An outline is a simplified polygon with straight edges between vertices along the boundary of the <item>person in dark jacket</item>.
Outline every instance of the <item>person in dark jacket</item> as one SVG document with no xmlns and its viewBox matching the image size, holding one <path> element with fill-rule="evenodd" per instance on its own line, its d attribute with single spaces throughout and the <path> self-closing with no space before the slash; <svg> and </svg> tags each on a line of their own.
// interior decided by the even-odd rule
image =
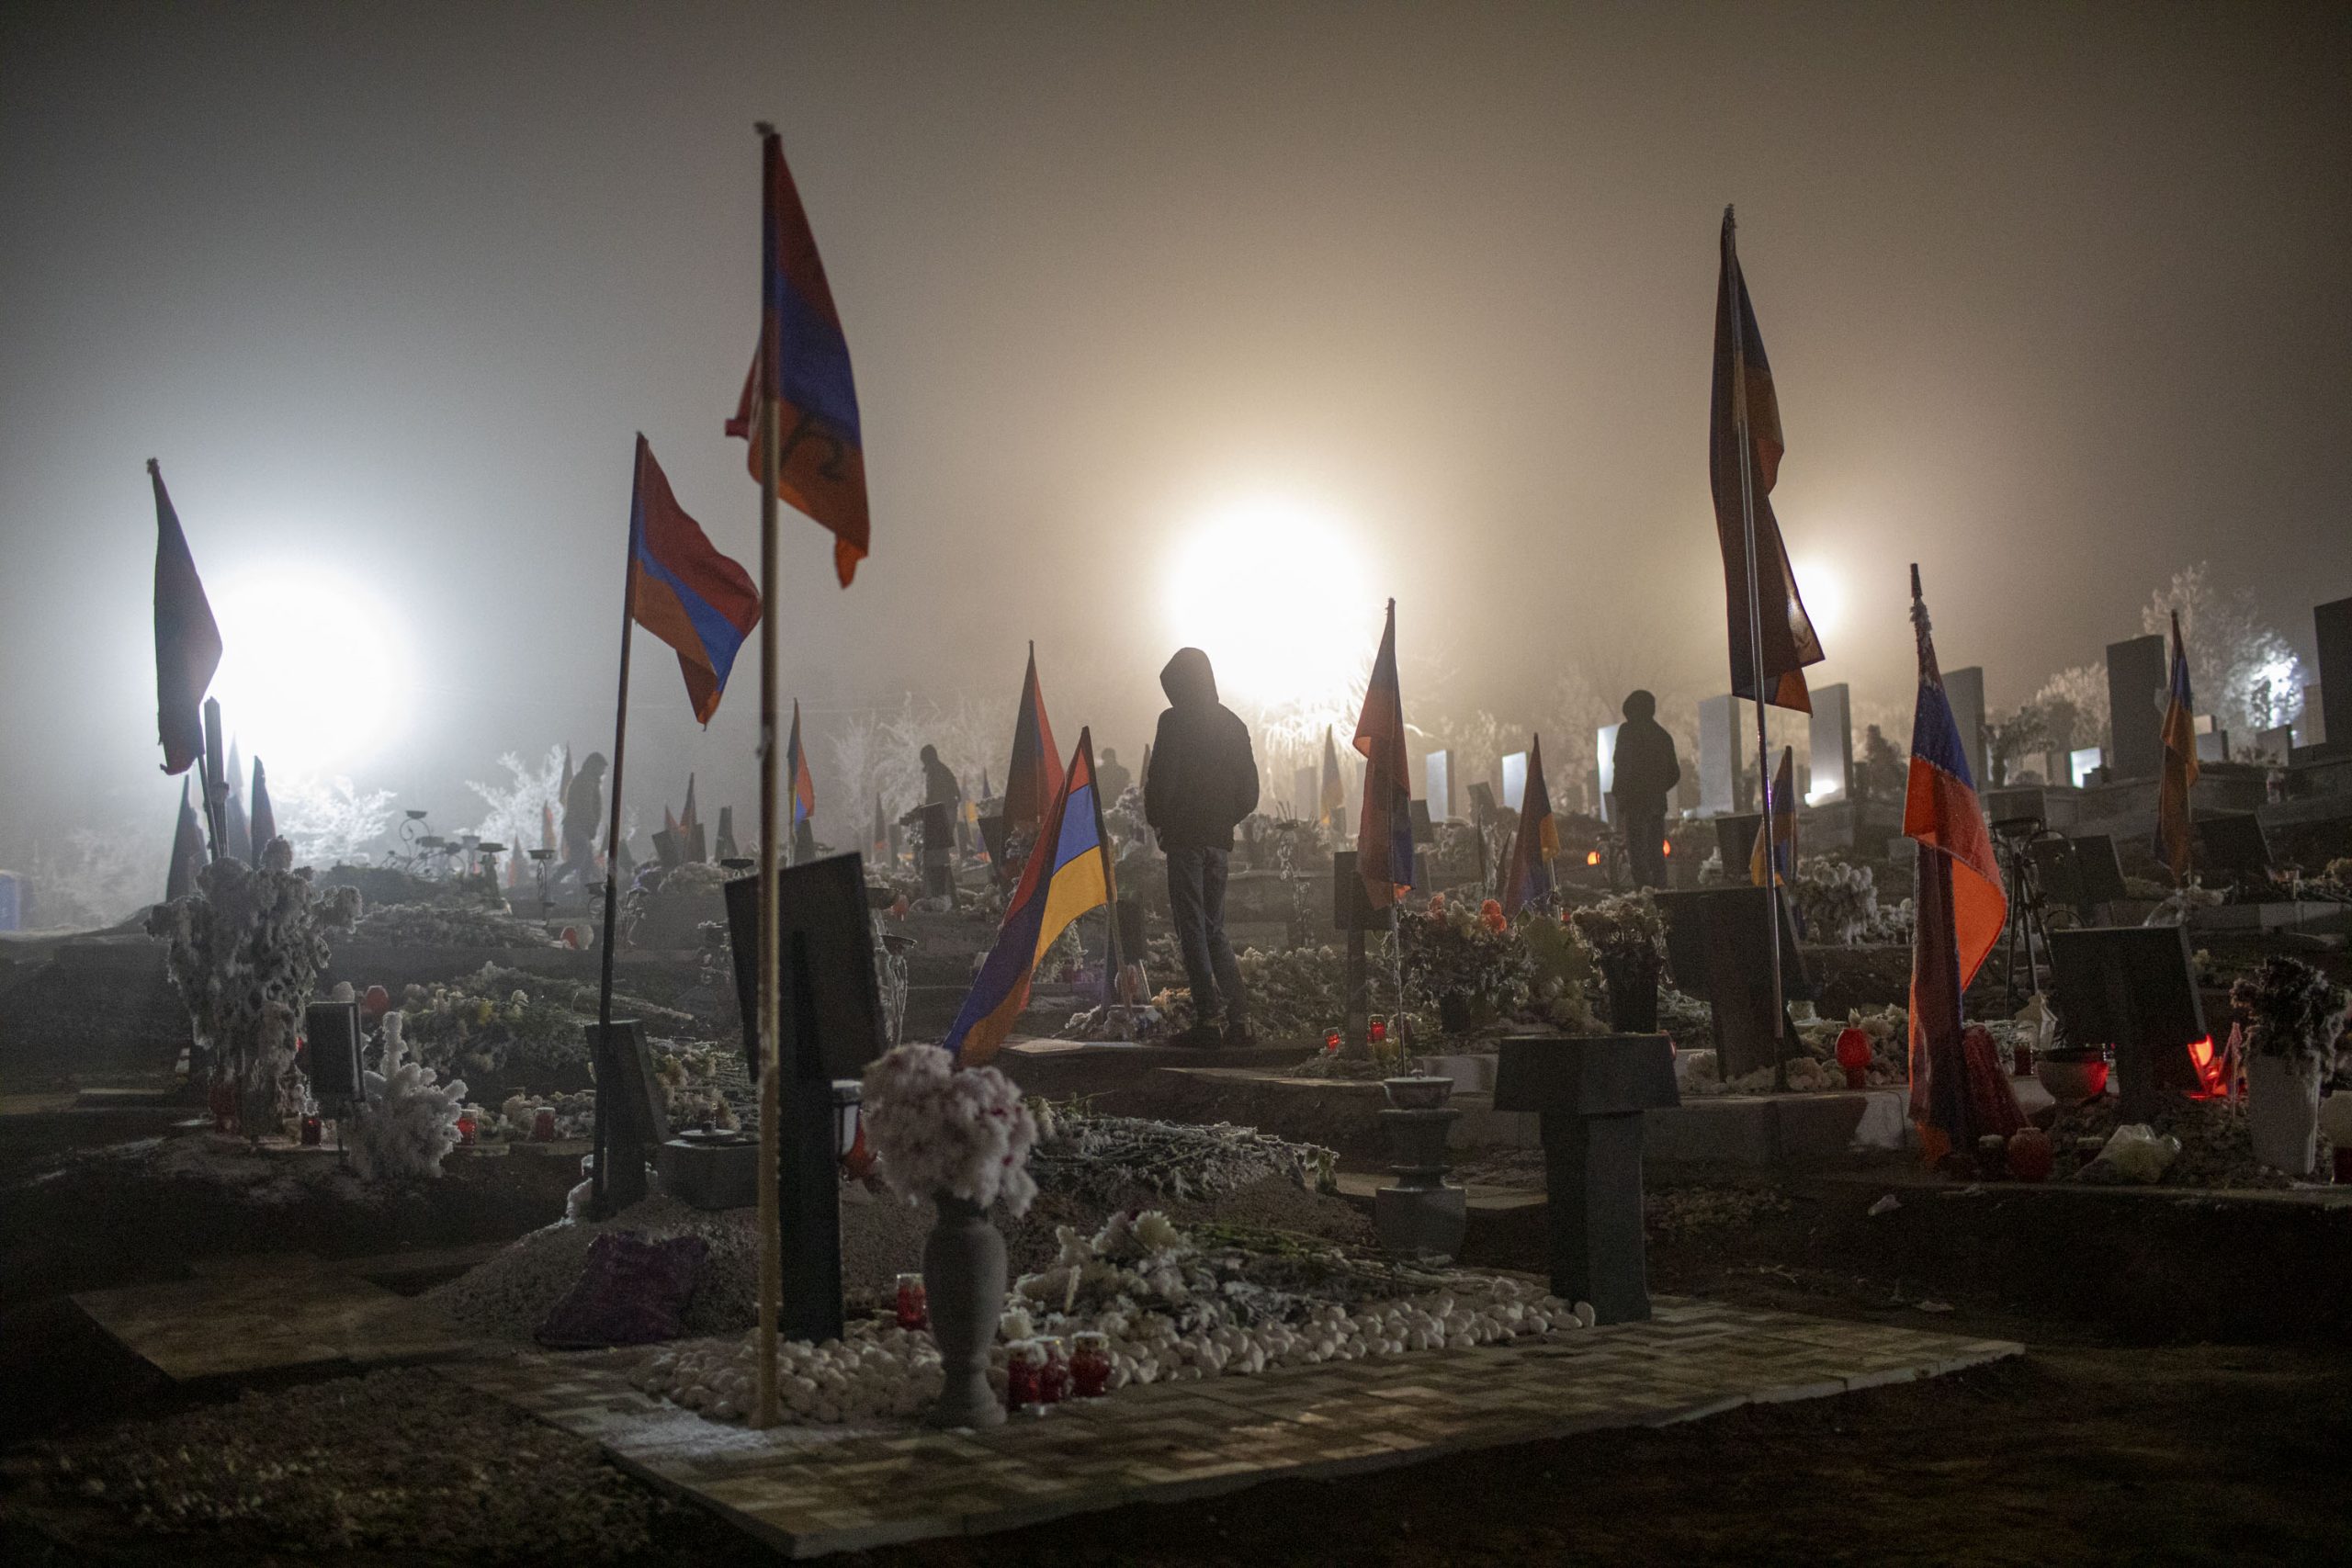
<svg viewBox="0 0 2352 1568">
<path fill-rule="evenodd" d="M 1661 888 L 1667 886 L 1664 840 L 1668 797 L 1681 776 L 1671 734 L 1655 720 L 1656 697 L 1646 690 L 1635 690 L 1623 702 L 1623 722 L 1619 728 L 1612 756 L 1612 787 L 1616 812 L 1624 830 L 1633 877 L 1638 887 Z"/>
<path fill-rule="evenodd" d="M 1144 784 L 1145 816 L 1167 858 L 1171 910 L 1194 1005 L 1195 1022 L 1174 1043 L 1193 1045 L 1254 1043 L 1241 976 L 1224 927 L 1224 899 L 1234 828 L 1257 806 L 1259 776 L 1246 725 L 1218 701 L 1211 662 L 1202 649 L 1178 649 L 1159 676 L 1170 705 L 1160 716 Z M 1221 1003 L 1224 1030 L 1216 1024 Z"/>
</svg>

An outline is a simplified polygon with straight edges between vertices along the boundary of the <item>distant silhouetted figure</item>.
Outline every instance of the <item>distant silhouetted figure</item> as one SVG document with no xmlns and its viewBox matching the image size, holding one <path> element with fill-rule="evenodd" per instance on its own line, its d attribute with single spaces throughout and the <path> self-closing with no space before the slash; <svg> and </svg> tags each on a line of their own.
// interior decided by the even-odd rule
<svg viewBox="0 0 2352 1568">
<path fill-rule="evenodd" d="M 922 831 L 921 861 L 927 897 L 945 897 L 953 908 L 956 895 L 954 863 L 963 842 L 963 789 L 953 770 L 940 759 L 933 745 L 922 746 L 919 757 L 924 778 L 923 804 L 909 815 Z"/>
<path fill-rule="evenodd" d="M 1106 747 L 1102 751 L 1097 769 L 1098 798 L 1102 807 L 1107 811 L 1114 807 L 1132 784 L 1132 774 L 1117 759 L 1116 749 Z"/>
<path fill-rule="evenodd" d="M 593 879 L 597 840 L 606 827 L 600 783 L 608 764 L 601 754 L 592 753 L 586 758 L 573 776 L 562 806 L 562 857 L 557 875 L 573 877 L 584 888 Z"/>
<path fill-rule="evenodd" d="M 1145 784 L 1145 814 L 1167 858 L 1171 911 L 1194 1006 L 1195 1022 L 1174 1042 L 1189 1045 L 1254 1044 L 1241 976 L 1224 927 L 1224 900 L 1234 828 L 1257 806 L 1259 780 L 1247 726 L 1218 701 L 1211 662 L 1202 649 L 1180 649 L 1160 673 L 1160 682 L 1171 705 L 1160 715 Z M 1216 1022 L 1221 1002 L 1225 1026 L 1221 1034 Z"/>
<path fill-rule="evenodd" d="M 1633 878 L 1639 888 L 1666 887 L 1665 822 L 1668 800 L 1681 775 L 1672 737 L 1655 718 L 1656 698 L 1647 690 L 1635 690 L 1623 703 L 1623 724 L 1618 729 L 1612 758 L 1612 785 L 1617 812 L 1624 832 Z"/>
</svg>

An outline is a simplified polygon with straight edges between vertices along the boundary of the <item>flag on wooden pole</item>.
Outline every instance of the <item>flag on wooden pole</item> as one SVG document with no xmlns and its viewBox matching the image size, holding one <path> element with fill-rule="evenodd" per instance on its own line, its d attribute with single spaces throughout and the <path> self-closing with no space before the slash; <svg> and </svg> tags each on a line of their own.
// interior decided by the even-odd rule
<svg viewBox="0 0 2352 1568">
<path fill-rule="evenodd" d="M 2179 882 L 2186 883 L 2191 865 L 2190 791 L 2199 773 L 2193 715 L 2193 697 L 2177 610 L 2171 615 L 2171 641 L 2166 705 L 2162 723 L 2163 764 L 2160 781 L 2154 851 Z"/>
<path fill-rule="evenodd" d="M 1354 748 L 1367 759 L 1358 838 L 1358 870 L 1374 909 L 1397 905 L 1415 882 L 1407 747 L 1396 665 L 1395 605 L 1392 598 L 1387 604 L 1385 625 L 1353 739 Z"/>
<path fill-rule="evenodd" d="M 775 130 L 763 133 L 763 310 L 760 344 L 727 434 L 751 442 L 749 465 L 754 480 L 766 485 L 759 436 L 763 409 L 773 409 L 779 432 L 773 493 L 834 534 L 837 577 L 845 588 L 870 547 L 861 420 L 845 336 L 808 220 Z"/>
<path fill-rule="evenodd" d="M 1551 864 L 1561 851 L 1557 828 L 1549 797 L 1540 750 L 1540 736 L 1532 736 L 1527 772 L 1520 812 L 1502 880 L 1499 901 L 1505 917 L 1515 917 L 1522 908 L 1550 897 L 1555 888 Z"/>
<path fill-rule="evenodd" d="M 1914 565 L 1912 583 L 1918 681 L 1903 832 L 1918 843 L 1913 969 L 1909 995 L 1910 1110 L 1929 1164 L 1951 1149 L 1970 1147 L 1972 1103 L 1991 1103 L 2005 1092 L 2015 1105 L 2006 1083 L 1969 1085 L 1970 1061 L 1963 1040 L 1962 997 L 2007 924 L 2007 904 L 1993 845 L 1933 649 L 1930 625 Z"/>
<path fill-rule="evenodd" d="M 1756 698 L 1756 646 L 1760 632 L 1764 702 L 1785 708 L 1811 711 L 1802 668 L 1821 661 L 1825 655 L 1802 600 L 1769 499 L 1784 450 L 1774 381 L 1749 302 L 1736 253 L 1732 215 L 1727 208 L 1721 237 L 1710 428 L 1710 476 L 1725 581 L 1732 692 L 1744 698 Z M 1747 549 L 1752 518 L 1755 558 L 1751 573 Z M 1758 602 L 1751 616 L 1751 578 Z"/>
<path fill-rule="evenodd" d="M 1784 884 L 1793 875 L 1796 855 L 1797 825 L 1792 747 L 1785 747 L 1769 792 L 1764 817 L 1752 848 L 1749 867 L 1752 886 L 1765 886 L 1776 879 Z"/>
<path fill-rule="evenodd" d="M 679 504 L 644 435 L 639 434 L 631 513 L 631 575 L 628 592 L 632 619 L 675 650 L 695 717 L 707 727 L 715 713 L 740 648 L 761 617 L 761 594 L 745 570 L 716 548 L 697 523 Z"/>
<path fill-rule="evenodd" d="M 160 740 L 164 752 L 164 770 L 168 775 L 185 773 L 205 748 L 200 705 L 222 655 L 222 641 L 156 459 L 147 463 L 156 509 L 158 537 L 153 585 L 153 615 Z"/>
<path fill-rule="evenodd" d="M 1039 683 L 1033 640 L 1030 647 L 1016 716 L 1016 727 L 1002 798 L 1003 830 L 1009 839 L 1017 830 L 1037 828 L 1061 792 L 1063 777 Z"/>
</svg>

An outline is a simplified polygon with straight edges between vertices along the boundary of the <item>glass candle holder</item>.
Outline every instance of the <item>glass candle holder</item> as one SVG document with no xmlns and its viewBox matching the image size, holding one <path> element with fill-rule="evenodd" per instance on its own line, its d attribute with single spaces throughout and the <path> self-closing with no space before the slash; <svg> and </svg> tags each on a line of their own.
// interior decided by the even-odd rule
<svg viewBox="0 0 2352 1568">
<path fill-rule="evenodd" d="M 897 1276 L 895 1314 L 899 1326 L 910 1330 L 928 1328 L 927 1295 L 922 1276 L 919 1273 L 901 1273 Z"/>
<path fill-rule="evenodd" d="M 300 1143 L 305 1146 L 319 1146 L 322 1141 L 322 1122 L 320 1116 L 314 1114 L 303 1116 L 300 1124 Z"/>
<path fill-rule="evenodd" d="M 1044 1348 L 1033 1339 L 1014 1341 L 1009 1348 L 1006 1400 L 1009 1408 L 1015 1410 L 1036 1404 L 1040 1395 L 1040 1381 L 1045 1362 Z"/>
<path fill-rule="evenodd" d="M 1079 1398 L 1095 1398 L 1106 1396 L 1113 1369 L 1108 1335 L 1098 1331 L 1084 1331 L 1075 1336 L 1069 1363 L 1072 1394 Z"/>
<path fill-rule="evenodd" d="M 456 1124 L 459 1146 L 472 1146 L 477 1143 L 478 1125 L 471 1114 L 461 1114 Z"/>
<path fill-rule="evenodd" d="M 531 1135 L 533 1141 L 552 1142 L 556 1137 L 556 1118 L 552 1109 L 542 1108 L 537 1111 L 534 1120 Z"/>
<path fill-rule="evenodd" d="M 1071 1385 L 1071 1371 L 1063 1339 L 1057 1337 L 1047 1337 L 1043 1342 L 1046 1361 L 1038 1371 L 1037 1403 L 1043 1406 L 1057 1404 L 1069 1395 Z"/>
</svg>

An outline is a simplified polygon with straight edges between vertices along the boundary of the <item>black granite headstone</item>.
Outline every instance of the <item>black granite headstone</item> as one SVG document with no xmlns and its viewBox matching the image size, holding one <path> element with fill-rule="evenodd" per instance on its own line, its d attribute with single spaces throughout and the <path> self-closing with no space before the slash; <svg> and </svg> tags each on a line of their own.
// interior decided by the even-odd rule
<svg viewBox="0 0 2352 1568">
<path fill-rule="evenodd" d="M 322 1104 L 355 1103 L 362 1099 L 359 1010 L 357 1002 L 322 1001 L 310 1003 L 305 1010 L 303 1035 L 311 1094 Z"/>
<path fill-rule="evenodd" d="M 2185 927 L 2088 928 L 2051 932 L 2052 976 L 2051 1001 L 2066 1042 L 2075 1046 L 2114 1047 L 2120 1117 L 2125 1122 L 2148 1122 L 2180 1094 L 2201 1091 L 2201 1078 L 2187 1047 L 2210 1039 Z"/>
<path fill-rule="evenodd" d="M 628 1208 L 646 1197 L 645 1165 L 669 1137 L 663 1099 L 640 1023 L 633 1020 L 615 1020 L 608 1030 L 592 1021 L 585 1028 L 597 1097 L 594 1126 L 595 1205 L 600 1217 Z"/>
<path fill-rule="evenodd" d="M 1642 1193 L 1643 1115 L 1649 1110 L 1679 1106 L 1669 1039 L 1662 1034 L 1510 1037 L 1501 1043 L 1493 1098 L 1496 1110 L 1538 1113 L 1546 1159 L 1551 1288 L 1557 1297 L 1591 1303 L 1599 1323 L 1642 1321 L 1652 1315 L 1647 1290 Z"/>
</svg>

